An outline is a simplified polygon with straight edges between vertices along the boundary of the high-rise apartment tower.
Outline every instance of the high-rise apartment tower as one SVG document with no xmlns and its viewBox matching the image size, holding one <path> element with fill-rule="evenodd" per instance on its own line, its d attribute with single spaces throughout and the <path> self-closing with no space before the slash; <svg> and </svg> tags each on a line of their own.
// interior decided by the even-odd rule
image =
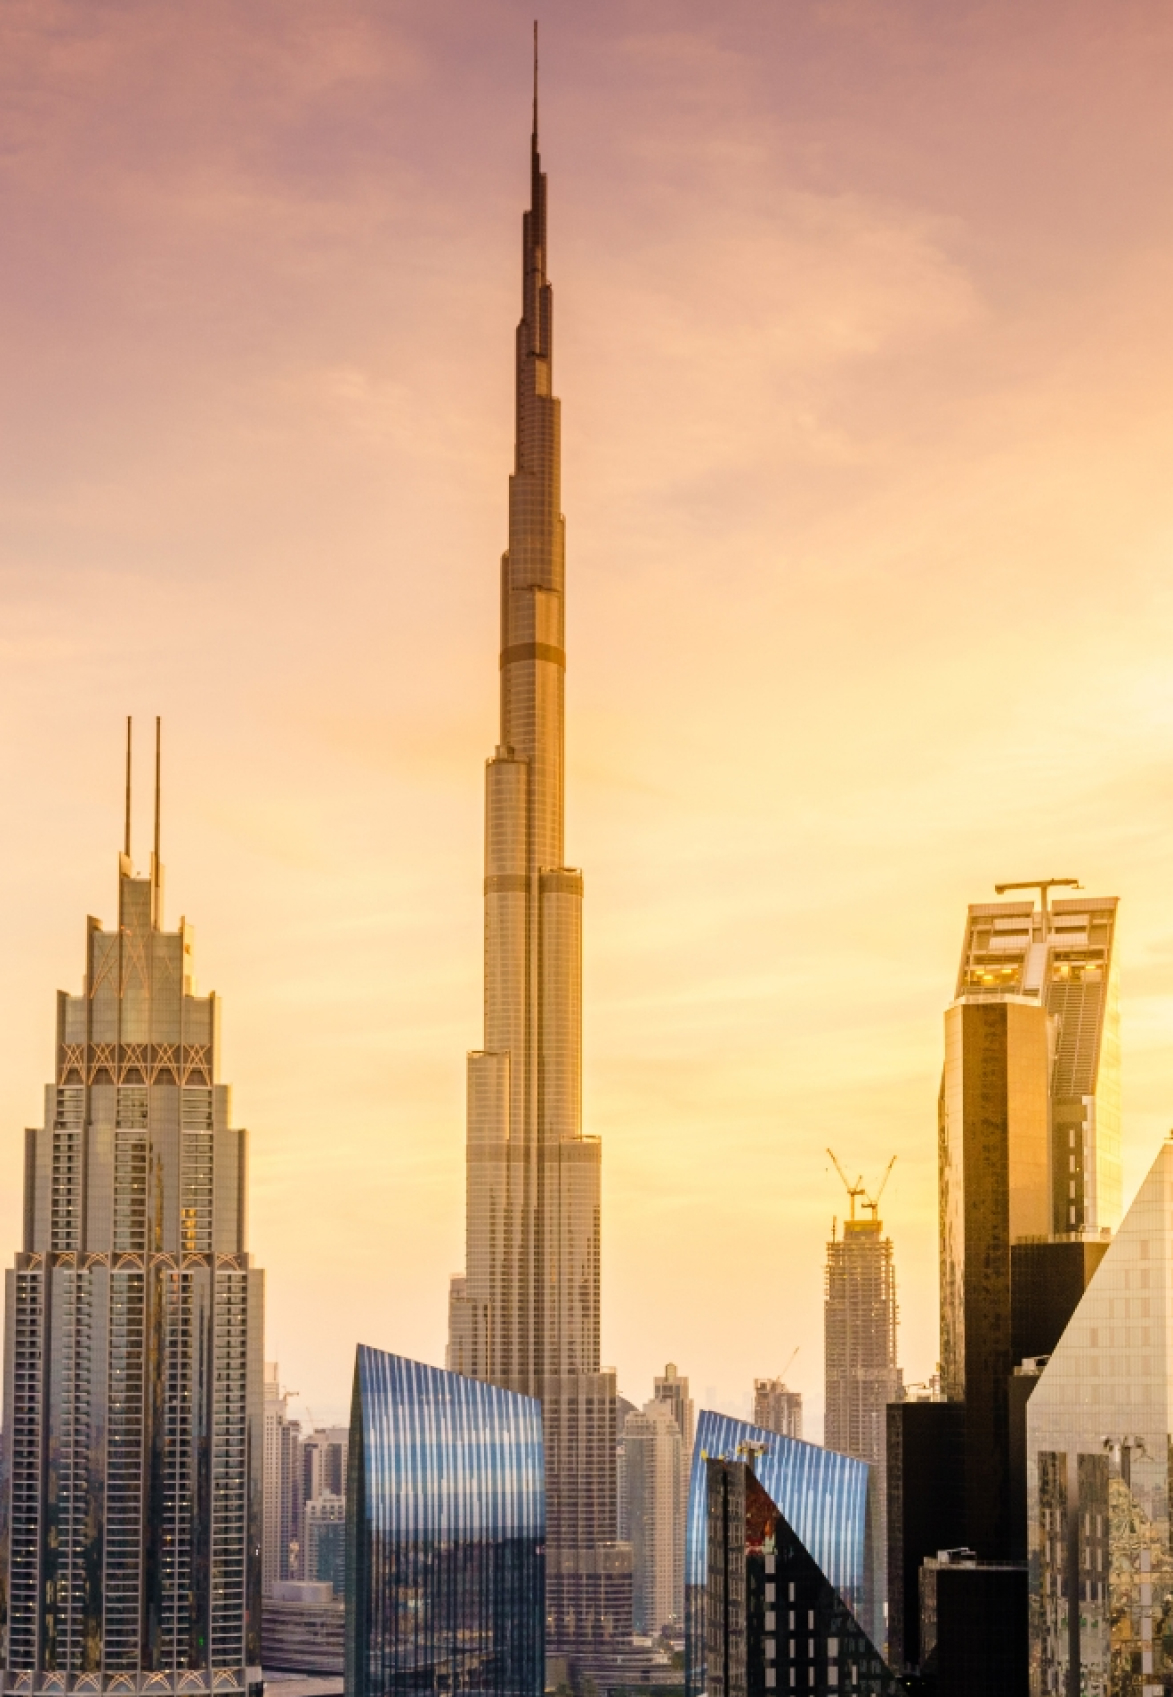
<svg viewBox="0 0 1173 1697">
<path fill-rule="evenodd" d="M 126 844 L 118 867 L 118 923 L 110 932 L 89 918 L 82 993 L 58 995 L 54 1082 L 47 1087 L 44 1126 L 26 1132 L 23 1245 L 6 1285 L 4 1428 L 8 1446 L 6 1566 L 9 1619 L 3 1690 L 242 1694 L 258 1681 L 262 1514 L 262 1279 L 245 1250 L 247 1134 L 232 1127 L 228 1087 L 218 1080 L 218 1001 L 193 989 L 192 929 L 164 930 L 156 784 L 155 848 L 148 877 L 137 877 L 130 858 L 129 749 Z"/>
<path fill-rule="evenodd" d="M 615 1378 L 600 1368 L 600 1144 L 583 1134 L 581 1111 L 581 872 L 566 866 L 563 841 L 565 620 L 564 524 L 560 493 L 560 417 L 552 380 L 552 293 L 547 278 L 547 183 L 539 163 L 535 96 L 530 208 L 523 220 L 521 321 L 517 329 L 515 466 L 510 480 L 509 543 L 500 571 L 500 734 L 486 768 L 484 1047 L 468 1056 L 466 1269 L 450 1290 L 448 1367 L 542 1401 L 547 1490 L 547 1607 L 550 1650 L 570 1654 L 626 1642 L 630 1636 L 631 1554 L 616 1538 Z"/>
<path fill-rule="evenodd" d="M 754 1380 L 753 1421 L 755 1425 L 778 1434 L 802 1439 L 802 1393 L 789 1389 L 782 1378 L 767 1378 Z"/>
</svg>

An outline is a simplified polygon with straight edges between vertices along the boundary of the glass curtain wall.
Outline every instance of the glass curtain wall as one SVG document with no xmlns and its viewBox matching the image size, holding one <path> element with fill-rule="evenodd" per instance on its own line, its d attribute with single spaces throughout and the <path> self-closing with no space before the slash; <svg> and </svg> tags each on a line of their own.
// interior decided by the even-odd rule
<svg viewBox="0 0 1173 1697">
<path fill-rule="evenodd" d="M 346 1687 L 349 1697 L 379 1697 L 398 1692 L 486 1692 L 501 1697 L 540 1697 L 544 1687 L 545 1577 L 545 1492 L 541 1406 L 538 1400 L 360 1345 L 354 1378 L 347 1506 L 347 1628 Z"/>
<path fill-rule="evenodd" d="M 858 1617 L 865 1594 L 865 1551 L 869 1468 L 864 1462 L 703 1409 L 699 1417 L 691 1470 L 685 1552 L 686 1608 L 686 1689 L 689 1697 L 698 1697 L 707 1690 L 705 1636 L 705 1592 L 708 1564 L 706 1459 L 753 1460 L 755 1476 L 834 1589 Z"/>
</svg>

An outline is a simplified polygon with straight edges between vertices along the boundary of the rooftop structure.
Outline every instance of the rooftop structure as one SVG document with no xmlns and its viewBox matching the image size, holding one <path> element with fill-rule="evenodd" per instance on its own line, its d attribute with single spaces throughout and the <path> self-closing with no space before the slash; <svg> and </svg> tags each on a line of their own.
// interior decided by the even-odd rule
<svg viewBox="0 0 1173 1697">
<path fill-rule="evenodd" d="M 1049 886 L 1042 885 L 1040 906 L 1029 900 L 976 903 L 969 905 L 955 995 L 968 1002 L 1019 999 L 1042 1006 L 1053 1020 L 1050 1090 L 1050 1130 L 1052 1153 L 1050 1233 L 1095 1236 L 1115 1228 L 1121 1213 L 1119 1006 L 1115 945 L 1118 898 L 1083 896 L 1047 901 Z"/>
</svg>

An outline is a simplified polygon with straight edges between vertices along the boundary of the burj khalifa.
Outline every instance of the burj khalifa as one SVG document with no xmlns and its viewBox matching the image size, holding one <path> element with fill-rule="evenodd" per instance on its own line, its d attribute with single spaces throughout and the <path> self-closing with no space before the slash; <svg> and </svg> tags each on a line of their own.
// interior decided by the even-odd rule
<svg viewBox="0 0 1173 1697">
<path fill-rule="evenodd" d="M 484 1041 L 467 1062 L 467 1201 L 465 1274 L 451 1281 L 448 1368 L 539 1398 L 543 1407 L 547 1492 L 547 1644 L 550 1654 L 578 1661 L 631 1644 L 631 1550 L 616 1540 L 616 1390 L 614 1373 L 600 1369 L 600 1142 L 583 1134 L 581 1106 L 581 955 L 582 873 L 564 863 L 565 526 L 560 496 L 560 406 L 552 382 L 552 291 L 547 278 L 547 181 L 539 162 L 535 71 L 530 208 L 523 217 L 521 320 L 517 330 L 515 462 L 509 486 L 509 544 L 500 567 L 500 736 L 485 770 Z"/>
</svg>

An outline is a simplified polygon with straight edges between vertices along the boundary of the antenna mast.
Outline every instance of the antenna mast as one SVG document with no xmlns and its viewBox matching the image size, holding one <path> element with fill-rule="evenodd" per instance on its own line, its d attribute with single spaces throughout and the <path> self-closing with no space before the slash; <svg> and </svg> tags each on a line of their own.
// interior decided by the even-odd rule
<svg viewBox="0 0 1173 1697">
<path fill-rule="evenodd" d="M 161 840 L 161 716 L 156 716 L 155 780 L 154 835 L 151 869 L 151 898 L 152 924 L 157 930 L 162 925 L 162 874 L 160 848 Z"/>
<path fill-rule="evenodd" d="M 124 855 L 129 863 L 131 852 L 131 801 L 132 779 L 132 718 L 127 716 L 127 725 L 125 799 Z"/>
</svg>

